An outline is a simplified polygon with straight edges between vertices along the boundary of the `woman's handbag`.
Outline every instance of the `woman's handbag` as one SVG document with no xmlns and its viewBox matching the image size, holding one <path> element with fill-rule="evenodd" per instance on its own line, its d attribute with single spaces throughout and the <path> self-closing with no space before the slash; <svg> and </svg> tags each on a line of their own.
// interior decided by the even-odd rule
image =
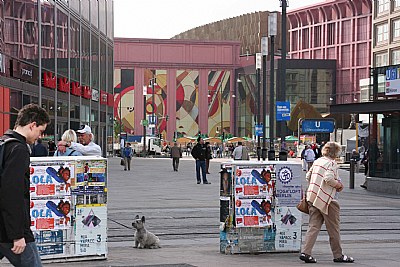
<svg viewBox="0 0 400 267">
<path fill-rule="evenodd" d="M 296 206 L 298 210 L 304 213 L 309 214 L 309 209 L 308 204 L 306 199 L 306 195 L 305 193 L 303 197 L 300 201 L 297 205 L 298 206 Z"/>
</svg>

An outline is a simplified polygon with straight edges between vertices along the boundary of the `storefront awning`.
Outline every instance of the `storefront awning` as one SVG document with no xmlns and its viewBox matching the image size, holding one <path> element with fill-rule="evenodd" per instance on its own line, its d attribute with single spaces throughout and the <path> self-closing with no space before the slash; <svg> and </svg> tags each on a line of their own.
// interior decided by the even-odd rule
<svg viewBox="0 0 400 267">
<path fill-rule="evenodd" d="M 365 114 L 382 113 L 400 111 L 400 100 L 396 100 L 390 101 L 387 100 L 385 101 L 367 102 L 363 103 L 341 104 L 335 105 L 331 105 L 330 108 L 330 113 L 350 113 Z"/>
</svg>

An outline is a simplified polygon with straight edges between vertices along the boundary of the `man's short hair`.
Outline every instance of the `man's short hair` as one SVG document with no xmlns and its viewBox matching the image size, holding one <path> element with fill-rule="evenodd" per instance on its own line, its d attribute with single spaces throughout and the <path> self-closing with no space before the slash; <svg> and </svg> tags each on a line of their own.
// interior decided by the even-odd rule
<svg viewBox="0 0 400 267">
<path fill-rule="evenodd" d="M 20 126 L 22 127 L 27 125 L 33 122 L 36 122 L 37 126 L 48 124 L 50 123 L 50 119 L 48 114 L 46 110 L 36 104 L 28 104 L 23 107 L 20 110 L 17 117 L 14 128 Z"/>
<path fill-rule="evenodd" d="M 242 143 L 240 140 L 238 143 L 239 146 L 243 144 Z"/>
</svg>

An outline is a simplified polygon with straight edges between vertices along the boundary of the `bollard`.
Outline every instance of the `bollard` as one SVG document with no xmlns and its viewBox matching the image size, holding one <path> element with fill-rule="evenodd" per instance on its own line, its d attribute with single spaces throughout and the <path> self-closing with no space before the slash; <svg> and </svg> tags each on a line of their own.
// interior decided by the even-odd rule
<svg viewBox="0 0 400 267">
<path fill-rule="evenodd" d="M 262 151 L 260 146 L 258 146 L 257 149 L 257 158 L 259 162 L 261 158 L 261 151 Z"/>
<path fill-rule="evenodd" d="M 350 159 L 350 172 L 349 183 L 349 187 L 350 189 L 354 189 L 355 172 L 355 161 L 354 159 Z"/>
<path fill-rule="evenodd" d="M 262 157 L 263 161 L 265 161 L 267 157 L 267 149 L 266 148 L 262 148 Z"/>
</svg>

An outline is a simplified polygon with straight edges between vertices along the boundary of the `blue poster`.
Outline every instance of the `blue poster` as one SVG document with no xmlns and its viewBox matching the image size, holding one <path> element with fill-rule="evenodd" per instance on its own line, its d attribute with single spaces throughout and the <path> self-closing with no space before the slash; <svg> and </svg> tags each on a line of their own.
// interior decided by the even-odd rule
<svg viewBox="0 0 400 267">
<path fill-rule="evenodd" d="M 279 121 L 289 121 L 290 119 L 290 102 L 288 101 L 284 102 L 278 101 L 276 103 L 276 120 Z"/>
</svg>

